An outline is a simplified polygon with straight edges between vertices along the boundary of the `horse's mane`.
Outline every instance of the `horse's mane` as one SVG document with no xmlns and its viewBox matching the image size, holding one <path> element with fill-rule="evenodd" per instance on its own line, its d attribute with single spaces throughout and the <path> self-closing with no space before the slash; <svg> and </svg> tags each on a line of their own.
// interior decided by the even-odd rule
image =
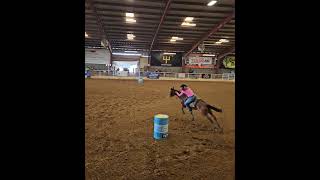
<svg viewBox="0 0 320 180">
<path fill-rule="evenodd" d="M 180 97 L 176 94 L 174 95 L 181 99 L 183 100 L 183 99 L 187 97 L 185 94 L 182 94 Z M 179 90 L 173 89 L 175 92 L 181 93 Z"/>
</svg>

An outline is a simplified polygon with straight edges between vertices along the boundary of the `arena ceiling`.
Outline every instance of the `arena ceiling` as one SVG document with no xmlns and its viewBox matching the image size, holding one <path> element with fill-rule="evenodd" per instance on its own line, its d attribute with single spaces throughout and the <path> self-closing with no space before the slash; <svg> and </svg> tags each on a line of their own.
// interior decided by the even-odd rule
<svg viewBox="0 0 320 180">
<path fill-rule="evenodd" d="M 85 39 L 85 47 L 102 47 L 101 41 L 114 52 L 135 51 L 142 53 L 147 53 L 151 51 L 167 51 L 184 52 L 186 54 L 199 52 L 198 45 L 205 44 L 204 53 L 213 53 L 218 54 L 233 53 L 235 41 L 234 0 L 219 0 L 212 6 L 206 5 L 212 0 L 86 0 L 85 9 L 85 31 L 87 35 Z M 178 37 L 184 39 L 173 42 L 172 37 Z M 183 21 L 190 25 L 195 23 L 195 26 L 182 26 Z M 132 34 L 136 36 L 132 39 L 128 39 L 128 34 Z M 126 18 L 126 13 L 133 13 L 133 18 L 131 14 Z M 225 38 L 227 42 L 217 43 Z M 185 17 L 193 17 L 188 19 Z"/>
</svg>

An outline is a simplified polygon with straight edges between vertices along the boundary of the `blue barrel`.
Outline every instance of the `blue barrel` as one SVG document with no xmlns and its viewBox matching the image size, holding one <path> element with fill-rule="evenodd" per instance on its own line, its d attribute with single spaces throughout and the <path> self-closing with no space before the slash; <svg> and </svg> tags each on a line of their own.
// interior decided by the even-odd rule
<svg viewBox="0 0 320 180">
<path fill-rule="evenodd" d="M 154 138 L 158 140 L 162 139 L 167 138 L 168 134 L 168 126 L 169 116 L 164 114 L 158 114 L 154 116 Z"/>
</svg>

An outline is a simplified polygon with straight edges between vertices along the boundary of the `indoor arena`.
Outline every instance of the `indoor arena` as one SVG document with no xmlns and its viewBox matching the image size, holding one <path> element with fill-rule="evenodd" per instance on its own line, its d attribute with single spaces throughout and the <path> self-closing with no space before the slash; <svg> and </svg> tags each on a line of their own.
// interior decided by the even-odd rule
<svg viewBox="0 0 320 180">
<path fill-rule="evenodd" d="M 234 0 L 96 0 L 85 0 L 85 7 L 85 126 L 85 174 L 87 180 L 102 179 L 146 179 L 199 179 L 234 180 L 235 152 L 235 33 Z"/>
</svg>

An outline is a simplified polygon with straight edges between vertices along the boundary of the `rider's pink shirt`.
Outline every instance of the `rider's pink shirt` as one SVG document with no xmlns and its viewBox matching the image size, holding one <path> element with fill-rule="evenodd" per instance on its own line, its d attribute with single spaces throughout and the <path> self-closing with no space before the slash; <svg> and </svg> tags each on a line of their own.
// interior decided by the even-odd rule
<svg viewBox="0 0 320 180">
<path fill-rule="evenodd" d="M 176 94 L 179 96 L 183 95 L 181 94 L 186 94 L 187 97 L 190 97 L 194 95 L 193 91 L 189 88 L 185 89 L 187 90 L 181 90 L 181 91 L 180 95 L 177 91 Z"/>
</svg>

